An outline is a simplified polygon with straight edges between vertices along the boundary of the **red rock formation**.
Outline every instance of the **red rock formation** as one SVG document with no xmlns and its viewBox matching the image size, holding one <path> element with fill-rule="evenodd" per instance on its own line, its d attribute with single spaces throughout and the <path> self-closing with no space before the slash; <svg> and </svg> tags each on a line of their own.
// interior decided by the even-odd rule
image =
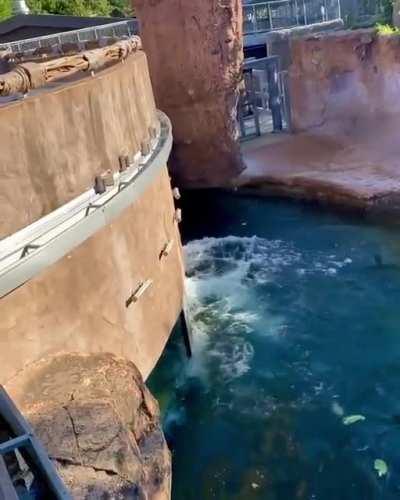
<svg viewBox="0 0 400 500">
<path fill-rule="evenodd" d="M 175 147 L 170 164 L 173 173 L 182 185 L 192 187 L 218 186 L 223 185 L 240 172 L 243 168 L 237 136 L 236 117 L 236 105 L 238 85 L 241 79 L 242 47 L 242 13 L 240 0 L 159 0 L 155 1 L 135 0 L 134 5 L 141 24 L 141 36 L 149 61 L 154 91 L 158 107 L 167 113 L 173 122 Z"/>
<path fill-rule="evenodd" d="M 266 137 L 265 143 L 254 147 L 246 146 L 245 157 L 248 168 L 240 180 L 242 185 L 271 194 L 287 195 L 333 203 L 340 206 L 350 206 L 377 212 L 400 212 L 400 143 L 398 137 L 400 118 L 400 36 L 378 36 L 374 30 L 357 30 L 319 34 L 292 39 L 291 46 L 290 84 L 293 126 L 297 134 L 275 139 Z"/>
<path fill-rule="evenodd" d="M 292 41 L 292 64 L 290 70 L 290 83 L 293 125 L 296 130 L 305 130 L 316 127 L 337 125 L 340 130 L 347 128 L 349 133 L 362 134 L 380 131 L 382 126 L 400 120 L 400 101 L 397 96 L 400 85 L 400 36 L 378 36 L 374 30 L 359 30 L 357 31 L 342 31 L 299 38 Z"/>
<path fill-rule="evenodd" d="M 23 371 L 6 387 L 33 427 L 58 469 L 73 498 L 85 500 L 104 498 L 122 499 L 127 498 L 144 498 L 154 500 L 169 500 L 171 488 L 171 457 L 161 429 L 158 404 L 147 389 L 137 368 L 126 360 L 106 354 L 88 356 L 68 354 L 42 360 Z"/>
</svg>

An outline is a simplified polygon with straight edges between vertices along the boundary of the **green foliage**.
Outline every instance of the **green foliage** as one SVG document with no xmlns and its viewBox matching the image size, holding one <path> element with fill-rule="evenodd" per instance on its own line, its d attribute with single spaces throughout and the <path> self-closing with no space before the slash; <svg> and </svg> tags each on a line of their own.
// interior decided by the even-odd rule
<svg viewBox="0 0 400 500">
<path fill-rule="evenodd" d="M 384 36 L 391 35 L 399 35 L 400 33 L 400 28 L 392 26 L 388 24 L 379 24 L 379 22 L 376 26 L 377 33 Z"/>
<path fill-rule="evenodd" d="M 9 0 L 0 0 L 0 20 L 10 17 L 11 13 L 11 1 Z"/>
<path fill-rule="evenodd" d="M 69 15 L 84 16 L 118 16 L 122 17 L 131 15 L 132 11 L 130 7 L 130 0 L 28 0 L 27 3 L 32 13 L 45 13 Z"/>
</svg>

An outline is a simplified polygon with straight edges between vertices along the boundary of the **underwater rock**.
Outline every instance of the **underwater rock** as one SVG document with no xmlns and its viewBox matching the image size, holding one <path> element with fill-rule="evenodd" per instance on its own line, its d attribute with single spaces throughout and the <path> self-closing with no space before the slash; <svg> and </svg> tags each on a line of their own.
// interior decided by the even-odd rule
<svg viewBox="0 0 400 500">
<path fill-rule="evenodd" d="M 29 367 L 11 382 L 7 388 L 16 403 L 30 422 L 57 467 L 62 478 L 76 499 L 121 498 L 161 500 L 169 500 L 171 487 L 171 457 L 160 426 L 158 404 L 146 387 L 139 372 L 132 363 L 109 354 L 88 355 L 66 354 L 44 360 Z"/>
</svg>

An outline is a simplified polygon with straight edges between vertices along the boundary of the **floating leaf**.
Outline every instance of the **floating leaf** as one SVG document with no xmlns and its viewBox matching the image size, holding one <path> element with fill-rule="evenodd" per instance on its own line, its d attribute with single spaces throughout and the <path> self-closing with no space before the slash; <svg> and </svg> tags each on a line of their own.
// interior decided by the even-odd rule
<svg viewBox="0 0 400 500">
<path fill-rule="evenodd" d="M 343 424 L 345 425 L 349 425 L 353 424 L 357 422 L 366 420 L 365 416 L 361 415 L 351 415 L 343 418 Z"/>
<path fill-rule="evenodd" d="M 376 459 L 374 462 L 374 468 L 377 472 L 379 477 L 382 477 L 386 475 L 388 471 L 388 467 L 385 461 L 381 459 Z"/>
</svg>

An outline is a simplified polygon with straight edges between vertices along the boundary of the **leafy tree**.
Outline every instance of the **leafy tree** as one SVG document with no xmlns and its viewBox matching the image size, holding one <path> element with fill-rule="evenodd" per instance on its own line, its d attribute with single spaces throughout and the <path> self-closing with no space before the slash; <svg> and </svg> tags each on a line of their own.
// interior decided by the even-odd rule
<svg viewBox="0 0 400 500">
<path fill-rule="evenodd" d="M 27 3 L 33 13 L 45 13 L 71 15 L 82 16 L 127 16 L 132 14 L 132 11 L 130 7 L 130 0 L 28 0 Z"/>
<path fill-rule="evenodd" d="M 10 0 L 0 0 L 0 18 L 1 20 L 6 18 L 11 16 L 11 4 Z"/>
</svg>

